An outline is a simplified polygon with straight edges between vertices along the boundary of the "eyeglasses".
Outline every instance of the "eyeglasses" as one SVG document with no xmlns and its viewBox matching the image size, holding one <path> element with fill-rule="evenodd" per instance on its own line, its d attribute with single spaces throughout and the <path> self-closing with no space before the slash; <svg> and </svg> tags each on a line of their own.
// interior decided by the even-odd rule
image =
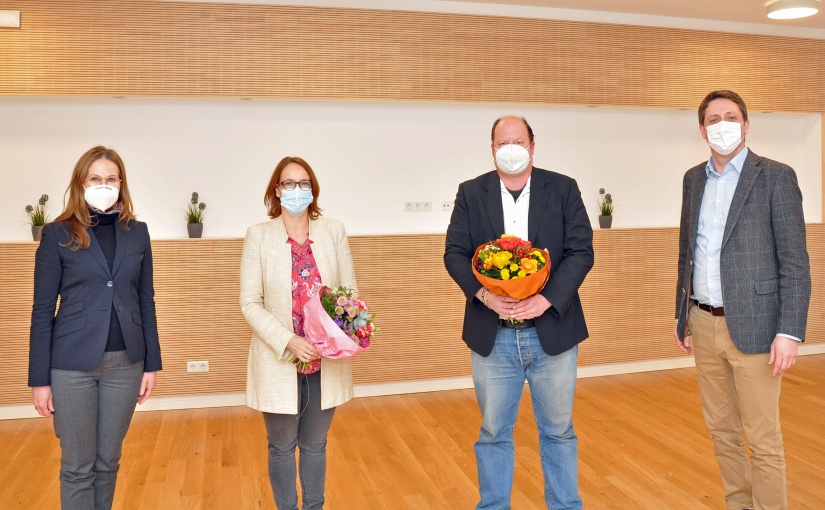
<svg viewBox="0 0 825 510">
<path fill-rule="evenodd" d="M 300 188 L 300 189 L 304 190 L 308 190 L 312 189 L 312 182 L 309 180 L 294 181 L 292 180 L 287 180 L 279 183 L 282 189 L 287 190 L 294 190 L 297 184 Z"/>
<path fill-rule="evenodd" d="M 114 177 L 110 177 L 104 180 L 99 177 L 95 176 L 88 179 L 87 178 L 87 182 L 92 186 L 106 185 L 112 187 L 119 187 L 120 179 Z"/>
</svg>

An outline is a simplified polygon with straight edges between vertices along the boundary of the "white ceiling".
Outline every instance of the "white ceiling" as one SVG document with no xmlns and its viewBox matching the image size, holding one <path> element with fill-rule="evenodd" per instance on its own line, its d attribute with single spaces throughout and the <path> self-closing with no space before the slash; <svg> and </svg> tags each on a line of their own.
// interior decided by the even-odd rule
<svg viewBox="0 0 825 510">
<path fill-rule="evenodd" d="M 822 10 L 814 16 L 797 20 L 779 21 L 766 18 L 766 5 L 776 0 L 448 0 L 452 1 L 506 5 L 569 9 L 659 16 L 694 19 L 702 19 L 732 22 L 761 24 L 785 27 L 803 27 L 825 29 L 825 14 Z"/>
<path fill-rule="evenodd" d="M 769 20 L 766 15 L 766 5 L 778 0 L 158 0 L 163 1 L 208 3 L 213 2 L 226 3 L 339 7 L 409 11 L 442 12 L 549 19 L 572 20 L 646 26 L 653 26 L 818 39 L 825 39 L 825 12 L 821 11 L 813 16 L 797 20 Z"/>
</svg>

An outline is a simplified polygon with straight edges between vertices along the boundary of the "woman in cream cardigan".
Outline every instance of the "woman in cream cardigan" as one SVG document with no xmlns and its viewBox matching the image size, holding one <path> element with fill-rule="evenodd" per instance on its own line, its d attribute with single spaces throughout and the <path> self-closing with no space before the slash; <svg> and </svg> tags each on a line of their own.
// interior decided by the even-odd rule
<svg viewBox="0 0 825 510">
<path fill-rule="evenodd" d="M 278 510 L 297 510 L 295 448 L 300 447 L 300 476 L 303 510 L 323 509 L 326 463 L 326 439 L 335 408 L 351 399 L 353 394 L 350 361 L 321 358 L 317 350 L 303 338 L 303 304 L 323 286 L 356 288 L 353 264 L 345 230 L 341 222 L 321 218 L 317 202 L 320 189 L 317 178 L 309 165 L 302 158 L 286 157 L 279 162 L 270 180 L 264 200 L 272 220 L 249 227 L 244 244 L 241 268 L 241 309 L 253 332 L 249 351 L 246 403 L 249 407 L 262 411 L 267 431 L 269 455 L 269 476 Z M 295 358 L 302 362 L 302 370 L 289 362 Z"/>
</svg>

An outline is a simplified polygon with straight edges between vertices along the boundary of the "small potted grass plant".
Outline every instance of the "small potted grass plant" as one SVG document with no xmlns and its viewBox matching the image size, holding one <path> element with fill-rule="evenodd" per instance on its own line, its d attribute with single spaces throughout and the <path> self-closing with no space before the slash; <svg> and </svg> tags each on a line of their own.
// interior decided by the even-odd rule
<svg viewBox="0 0 825 510">
<path fill-rule="evenodd" d="M 24 208 L 29 217 L 29 222 L 31 226 L 32 237 L 34 241 L 40 241 L 43 227 L 48 220 L 46 213 L 46 204 L 49 198 L 47 194 L 42 194 L 36 206 L 28 205 Z"/>
<path fill-rule="evenodd" d="M 187 221 L 187 227 L 189 238 L 201 238 L 203 230 L 203 220 L 206 204 L 202 202 L 199 202 L 199 196 L 197 192 L 193 192 L 191 196 L 191 202 L 185 210 L 185 217 Z"/>
<path fill-rule="evenodd" d="M 614 207 L 611 194 L 605 193 L 605 189 L 602 188 L 598 191 L 601 197 L 598 202 L 599 212 L 600 212 L 599 219 L 599 224 L 600 228 L 611 228 Z"/>
</svg>

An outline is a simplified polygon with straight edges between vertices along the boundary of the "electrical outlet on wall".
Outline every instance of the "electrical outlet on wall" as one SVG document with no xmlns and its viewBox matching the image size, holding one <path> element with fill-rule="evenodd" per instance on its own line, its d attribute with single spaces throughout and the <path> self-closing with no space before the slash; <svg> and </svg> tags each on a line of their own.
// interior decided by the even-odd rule
<svg viewBox="0 0 825 510">
<path fill-rule="evenodd" d="M 404 212 L 432 212 L 432 202 L 428 201 L 404 201 Z"/>
<path fill-rule="evenodd" d="M 209 372 L 209 362 L 205 360 L 199 361 L 187 361 L 187 373 L 202 373 Z"/>
</svg>

